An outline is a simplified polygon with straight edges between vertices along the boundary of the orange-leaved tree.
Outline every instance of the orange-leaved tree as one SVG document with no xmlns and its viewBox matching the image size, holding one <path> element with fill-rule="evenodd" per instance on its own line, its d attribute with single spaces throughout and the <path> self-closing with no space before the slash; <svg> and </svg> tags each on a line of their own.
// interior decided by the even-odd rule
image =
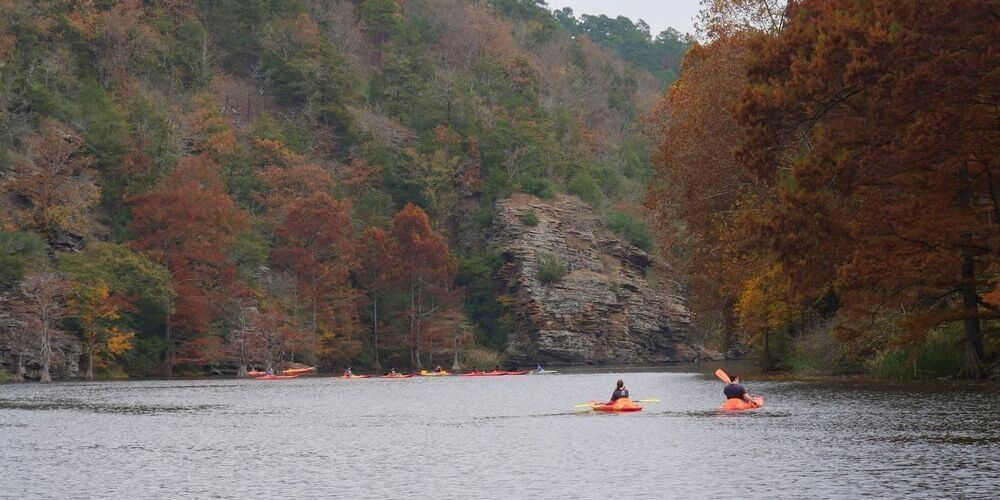
<svg viewBox="0 0 1000 500">
<path fill-rule="evenodd" d="M 427 213 L 413 203 L 409 203 L 394 216 L 392 234 L 401 256 L 399 270 L 400 283 L 407 290 L 408 300 L 407 318 L 408 322 L 408 340 L 412 367 L 422 368 L 421 353 L 421 338 L 425 321 L 440 310 L 449 294 L 457 268 L 456 260 L 452 257 L 447 243 L 442 236 L 432 229 Z"/>
<path fill-rule="evenodd" d="M 1000 121 L 998 27 L 995 2 L 988 0 L 937 0 L 917 3 L 886 0 L 805 0 L 790 4 L 785 27 L 779 37 L 758 39 L 749 71 L 750 84 L 738 116 L 748 136 L 738 158 L 757 180 L 775 182 L 780 192 L 757 219 L 756 236 L 769 245 L 788 282 L 805 294 L 833 286 L 847 309 L 870 313 L 886 306 L 907 311 L 910 330 L 916 332 L 950 321 L 964 324 L 965 376 L 980 377 L 984 375 L 981 320 L 1000 317 L 996 306 L 983 300 L 1000 262 L 1000 206 L 994 169 L 1000 159 Z M 905 340 L 920 341 L 920 335 L 910 335 Z"/>
<path fill-rule="evenodd" d="M 367 226 L 360 242 L 358 253 L 361 263 L 361 269 L 358 274 L 360 283 L 368 295 L 371 307 L 373 365 L 376 370 L 381 370 L 379 328 L 379 302 L 394 288 L 400 272 L 401 258 L 396 241 L 380 228 Z"/>
<path fill-rule="evenodd" d="M 350 283 L 350 274 L 358 265 L 352 234 L 350 202 L 338 200 L 332 196 L 333 182 L 329 173 L 318 166 L 305 164 L 284 168 L 273 166 L 262 172 L 261 177 L 267 188 L 266 200 L 271 228 L 276 238 L 272 259 L 277 266 L 290 272 L 295 278 L 300 295 L 305 301 L 311 342 L 310 349 L 314 359 L 341 360 L 351 356 L 360 349 L 354 337 L 358 329 L 356 294 Z"/>
<path fill-rule="evenodd" d="M 692 307 L 703 329 L 708 329 L 709 318 L 719 315 L 720 347 L 728 347 L 739 338 L 735 307 L 743 286 L 763 265 L 756 242 L 742 234 L 743 221 L 772 191 L 766 184 L 757 182 L 736 163 L 734 152 L 746 137 L 734 115 L 740 96 L 748 86 L 746 67 L 751 54 L 746 45 L 751 34 L 737 32 L 692 47 L 684 59 L 681 75 L 646 122 L 659 141 L 653 160 L 654 174 L 647 188 L 646 207 L 654 214 L 664 248 L 670 251 L 687 280 L 692 294 Z"/>
<path fill-rule="evenodd" d="M 171 273 L 176 299 L 169 305 L 165 325 L 165 372 L 169 377 L 175 364 L 183 362 L 200 363 L 219 346 L 206 340 L 211 321 L 219 315 L 226 295 L 238 288 L 234 266 L 226 259 L 226 251 L 248 227 L 248 218 L 226 193 L 218 165 L 204 155 L 182 158 L 172 172 L 160 181 L 155 189 L 136 198 L 133 210 L 134 218 L 130 227 L 137 237 L 132 246 L 144 251 Z"/>
</svg>

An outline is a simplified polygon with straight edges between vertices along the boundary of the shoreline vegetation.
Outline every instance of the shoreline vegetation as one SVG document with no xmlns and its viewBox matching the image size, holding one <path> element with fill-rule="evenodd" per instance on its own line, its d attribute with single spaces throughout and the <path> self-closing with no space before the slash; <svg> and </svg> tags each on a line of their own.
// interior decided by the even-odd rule
<svg viewBox="0 0 1000 500">
<path fill-rule="evenodd" d="M 1000 63 L 994 4 L 985 0 L 881 0 L 703 0 L 696 34 L 652 33 L 645 22 L 551 10 L 539 0 L 221 0 L 178 2 L 99 2 L 7 0 L 0 4 L 0 369 L 8 382 L 31 378 L 170 377 L 219 371 L 217 367 L 280 367 L 303 362 L 329 373 L 355 368 L 498 366 L 530 310 L 516 287 L 541 285 L 548 294 L 581 273 L 569 259 L 539 252 L 527 265 L 540 270 L 525 283 L 504 283 L 496 277 L 514 264 L 491 241 L 500 202 L 523 193 L 545 200 L 568 196 L 582 201 L 566 217 L 585 211 L 610 230 L 603 247 L 642 249 L 672 271 L 646 277 L 661 290 L 676 289 L 702 345 L 748 359 L 769 373 L 860 373 L 884 379 L 1000 378 L 1000 143 Z M 514 230 L 542 233 L 550 222 L 526 211 Z M 571 306 L 572 324 L 593 324 L 593 308 Z M 646 342 L 667 354 L 677 336 Z"/>
</svg>

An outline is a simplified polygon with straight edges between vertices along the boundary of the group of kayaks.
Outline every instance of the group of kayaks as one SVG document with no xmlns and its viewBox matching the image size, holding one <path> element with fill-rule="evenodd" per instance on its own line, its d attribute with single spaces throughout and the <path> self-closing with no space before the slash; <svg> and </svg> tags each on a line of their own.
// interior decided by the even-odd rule
<svg viewBox="0 0 1000 500">
<path fill-rule="evenodd" d="M 628 398 L 621 398 L 611 402 L 591 401 L 582 406 L 588 406 L 592 411 L 601 412 L 634 412 L 641 411 L 644 407 L 635 401 Z M 759 396 L 753 396 L 752 403 L 739 399 L 727 399 L 719 409 L 725 412 L 734 412 L 758 409 L 762 407 L 764 403 L 763 397 Z"/>
<path fill-rule="evenodd" d="M 553 370 L 507 370 L 475 371 L 464 373 L 452 373 L 442 370 L 429 371 L 424 369 L 414 373 L 398 373 L 392 372 L 382 375 L 365 375 L 346 373 L 339 378 L 346 379 L 366 379 L 370 378 L 399 379 L 411 378 L 416 376 L 425 377 L 442 377 L 446 376 L 479 377 L 511 376 L 533 374 L 552 374 L 558 372 Z M 610 402 L 592 401 L 578 406 L 588 407 L 594 412 L 637 412 L 643 409 L 639 402 L 660 400 L 645 400 L 635 401 L 626 397 Z M 270 373 L 262 371 L 249 371 L 247 375 L 260 381 L 293 379 L 305 374 L 317 372 L 315 367 L 285 369 L 278 373 Z M 735 398 L 727 399 L 722 405 L 720 409 L 727 412 L 742 411 L 757 409 L 763 406 L 765 399 L 761 396 L 752 396 L 750 402 Z M 728 378 L 721 370 L 717 370 L 716 375 L 720 377 L 724 382 L 728 382 Z"/>
<path fill-rule="evenodd" d="M 361 375 L 350 373 L 346 373 L 339 378 L 346 379 L 379 378 L 397 379 L 417 377 L 443 377 L 448 376 L 471 377 L 484 377 L 511 376 L 533 374 L 547 374 L 558 373 L 553 370 L 503 370 L 481 371 L 475 371 L 464 373 L 452 373 L 444 370 L 436 371 L 421 370 L 414 373 L 391 373 L 376 376 L 370 375 Z"/>
<path fill-rule="evenodd" d="M 247 372 L 248 376 L 257 380 L 265 381 L 272 380 L 282 380 L 293 379 L 305 374 L 316 372 L 316 367 L 307 367 L 303 368 L 290 368 L 277 373 L 270 373 L 263 371 L 252 370 Z"/>
<path fill-rule="evenodd" d="M 651 402 L 660 401 L 655 399 L 634 401 L 627 397 L 623 397 L 610 402 L 592 401 L 576 406 L 588 408 L 593 411 L 600 412 L 635 412 L 640 411 L 644 408 L 638 403 L 647 401 Z M 720 410 L 724 412 L 738 412 L 758 409 L 764 406 L 764 398 L 761 396 L 753 396 L 745 395 L 745 399 L 734 397 L 730 397 L 721 405 Z M 729 384 L 734 382 L 724 370 L 718 369 L 714 374 L 724 383 Z M 618 385 L 621 386 L 621 380 Z"/>
</svg>

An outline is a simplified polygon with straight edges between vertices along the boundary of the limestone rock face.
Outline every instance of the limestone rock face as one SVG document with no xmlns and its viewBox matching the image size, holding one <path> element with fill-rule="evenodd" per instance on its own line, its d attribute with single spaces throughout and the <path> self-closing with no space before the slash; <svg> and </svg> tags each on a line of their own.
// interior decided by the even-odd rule
<svg viewBox="0 0 1000 500">
<path fill-rule="evenodd" d="M 502 281 L 511 297 L 516 327 L 508 339 L 507 354 L 514 360 L 531 363 L 538 361 L 553 363 L 658 363 L 721 359 L 720 354 L 690 343 L 687 338 L 691 322 L 690 313 L 676 283 L 670 279 L 670 269 L 646 253 L 607 231 L 591 209 L 575 197 L 563 195 L 547 201 L 528 195 L 519 194 L 498 202 L 491 245 L 501 250 L 505 261 L 496 278 Z M 563 262 L 568 272 L 562 278 L 547 284 L 539 280 L 540 260 Z M 539 222 L 532 227 L 521 219 L 531 212 Z"/>
</svg>

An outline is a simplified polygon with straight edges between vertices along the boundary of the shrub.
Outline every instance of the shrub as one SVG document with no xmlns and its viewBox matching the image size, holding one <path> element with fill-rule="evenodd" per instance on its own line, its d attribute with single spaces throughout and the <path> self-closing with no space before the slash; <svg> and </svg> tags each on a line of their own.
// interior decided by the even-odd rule
<svg viewBox="0 0 1000 500">
<path fill-rule="evenodd" d="M 493 368 L 502 364 L 504 360 L 501 353 L 488 349 L 477 347 L 465 351 L 461 357 L 463 368 L 469 370 L 475 368 L 479 370 L 492 370 Z"/>
<path fill-rule="evenodd" d="M 562 279 L 568 272 L 567 265 L 552 254 L 541 254 L 538 258 L 538 271 L 537 276 L 540 282 L 544 284 L 552 284 Z"/>
<path fill-rule="evenodd" d="M 555 191 L 551 182 L 545 179 L 537 178 L 530 178 L 522 181 L 520 184 L 521 189 L 525 192 L 536 196 L 542 199 L 550 199 L 554 197 Z"/>
<path fill-rule="evenodd" d="M 2 369 L 0 369 L 0 384 L 6 383 L 7 382 L 7 378 L 8 376 L 6 371 Z"/>
<path fill-rule="evenodd" d="M 534 211 L 530 211 L 523 213 L 518 216 L 521 222 L 526 226 L 533 227 L 538 225 L 539 221 L 537 216 Z"/>
<path fill-rule="evenodd" d="M 950 325 L 929 332 L 925 340 L 918 345 L 888 349 L 880 352 L 866 364 L 868 373 L 878 378 L 891 379 L 909 379 L 932 378 L 956 375 L 961 370 L 964 361 L 962 351 L 954 346 L 960 343 L 961 335 L 960 325 Z"/>
<path fill-rule="evenodd" d="M 589 204 L 594 207 L 599 207 L 603 196 L 597 181 L 594 177 L 586 173 L 575 175 L 567 184 L 567 190 L 572 194 L 576 195 Z"/>
<path fill-rule="evenodd" d="M 653 252 L 653 237 L 643 221 L 627 213 L 619 212 L 612 212 L 608 218 L 608 227 L 614 232 L 627 240 L 633 245 L 647 252 Z"/>
</svg>

